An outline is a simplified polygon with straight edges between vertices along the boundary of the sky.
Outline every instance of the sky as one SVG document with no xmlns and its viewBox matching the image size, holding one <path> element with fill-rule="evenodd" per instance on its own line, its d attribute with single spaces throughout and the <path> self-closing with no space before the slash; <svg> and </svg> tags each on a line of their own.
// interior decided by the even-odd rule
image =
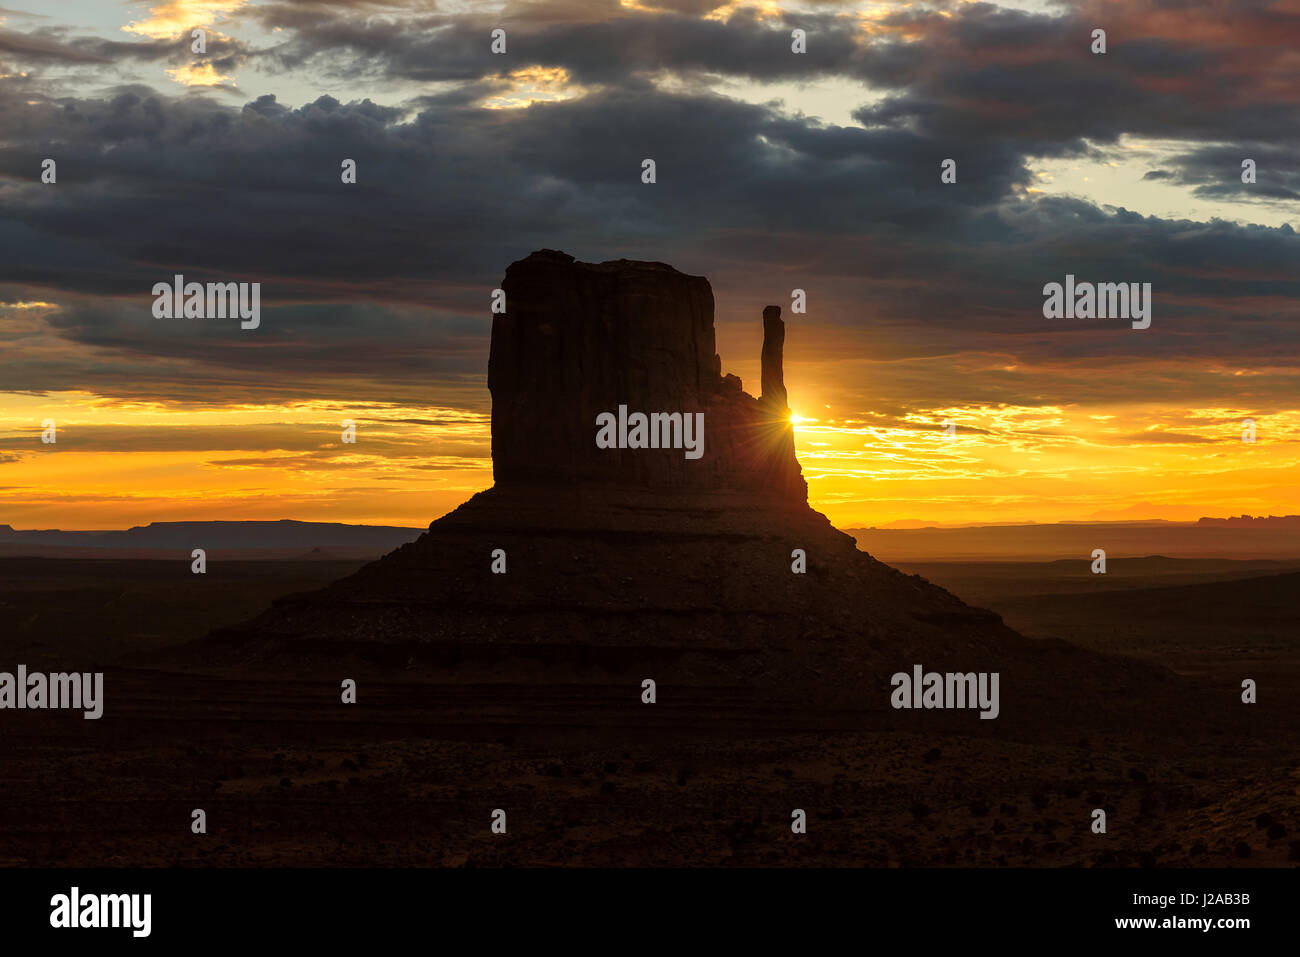
<svg viewBox="0 0 1300 957">
<path fill-rule="evenodd" d="M 427 0 L 0 0 L 0 145 L 0 523 L 20 528 L 122 528 L 154 521 L 275 518 L 423 526 L 491 483 L 487 366 L 491 294 L 510 262 L 547 247 L 588 260 L 661 260 L 712 282 L 722 366 L 757 392 L 762 306 L 783 304 L 787 320 L 785 376 L 811 502 L 841 527 L 1140 519 L 1300 513 L 1300 0 L 862 3 L 833 0 L 547 0 L 488 3 Z M 179 273 L 188 280 L 262 283 L 262 324 L 155 318 L 153 286 Z M 1151 322 L 1044 317 L 1044 286 L 1070 275 L 1082 282 L 1151 283 Z M 806 291 L 807 313 L 790 314 L 792 290 Z M 357 183 L 341 182 L 341 161 L 356 160 Z M 656 183 L 641 182 L 642 159 L 656 160 Z M 341 442 L 343 420 L 356 422 L 357 443 Z M 491 52 L 494 29 L 505 30 L 506 53 Z M 43 160 L 56 161 L 56 182 L 42 182 Z M 805 31 L 806 53 L 792 52 L 794 29 Z M 205 30 L 206 52 L 193 52 L 193 29 Z M 941 181 L 943 160 L 955 160 L 955 182 Z"/>
</svg>

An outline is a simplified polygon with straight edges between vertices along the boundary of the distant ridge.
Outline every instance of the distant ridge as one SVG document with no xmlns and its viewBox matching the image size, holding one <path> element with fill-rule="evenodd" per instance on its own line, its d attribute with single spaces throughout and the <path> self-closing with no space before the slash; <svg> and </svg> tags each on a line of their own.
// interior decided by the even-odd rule
<svg viewBox="0 0 1300 957">
<path fill-rule="evenodd" d="M 1103 548 L 1111 558 L 1161 555 L 1177 558 L 1259 559 L 1300 559 L 1300 516 L 1241 517 L 1226 519 L 1203 518 L 1196 522 L 1109 522 L 907 528 L 846 528 L 864 549 L 886 562 L 962 561 L 1039 561 L 1088 557 L 1095 548 Z"/>
<path fill-rule="evenodd" d="M 9 555 L 21 554 L 21 546 L 33 547 L 43 554 L 50 548 L 143 550 L 162 549 L 255 550 L 357 548 L 390 550 L 414 540 L 424 531 L 420 528 L 305 522 L 285 519 L 277 521 L 156 522 L 123 530 L 16 530 L 7 524 L 0 525 L 0 550 Z"/>
<path fill-rule="evenodd" d="M 1198 521 L 1197 525 L 1230 526 L 1295 528 L 1300 529 L 1300 515 L 1272 516 L 1252 516 L 1247 514 L 1225 518 L 1202 517 Z"/>
</svg>

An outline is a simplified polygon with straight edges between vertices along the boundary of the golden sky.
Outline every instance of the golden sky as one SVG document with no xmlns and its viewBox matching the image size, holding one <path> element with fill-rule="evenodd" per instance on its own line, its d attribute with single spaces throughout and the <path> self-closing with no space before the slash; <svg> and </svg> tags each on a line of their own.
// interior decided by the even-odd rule
<svg viewBox="0 0 1300 957">
<path fill-rule="evenodd" d="M 809 313 L 787 316 L 786 378 L 810 500 L 840 526 L 1144 519 L 1300 512 L 1300 144 L 1291 121 L 1300 107 L 1300 7 L 1292 0 L 1243 5 L 1226 21 L 1217 8 L 1121 0 L 892 3 L 869 0 L 609 0 L 383 0 L 156 0 L 5 4 L 0 21 L 0 525 L 114 529 L 156 521 L 277 518 L 423 526 L 490 483 L 487 297 L 509 263 L 539 248 L 563 249 L 589 262 L 622 257 L 664 261 L 713 283 L 721 364 L 757 391 L 761 308 L 807 289 Z M 195 279 L 263 283 L 261 329 L 153 320 L 149 289 L 178 272 Z M 1069 273 L 1088 280 L 1153 283 L 1153 326 L 1045 321 L 1039 289 Z M 1087 39 L 1098 22 L 1110 29 L 1111 52 L 1097 57 Z M 510 54 L 492 55 L 488 34 L 508 23 Z M 339 184 L 341 158 L 356 158 L 358 183 Z M 658 183 L 640 183 L 644 156 L 658 159 Z M 58 158 L 58 183 L 40 182 L 43 159 Z M 789 50 L 794 26 L 807 31 L 806 56 Z M 940 183 L 939 162 L 957 160 L 957 182 Z M 207 30 L 208 53 L 190 51 L 193 28 Z M 340 442 L 344 419 L 357 422 L 356 445 Z M 1243 156 L 1258 164 L 1258 181 L 1241 178 Z M 53 419 L 59 441 L 42 444 L 42 422 Z M 1255 420 L 1256 442 L 1242 442 L 1244 419 Z"/>
<path fill-rule="evenodd" d="M 0 454 L 0 517 L 16 528 L 120 528 L 152 521 L 278 519 L 423 526 L 491 483 L 487 415 L 451 409 L 314 402 L 201 406 L 117 400 L 85 393 L 65 392 L 42 395 L 0 394 L 0 427 L 8 451 Z M 847 371 L 879 380 L 879 364 L 854 361 L 852 370 L 788 366 L 787 381 L 795 414 L 796 446 L 814 505 L 843 528 L 909 521 L 944 524 L 1160 518 L 1191 521 L 1204 515 L 1293 513 L 1300 498 L 1300 408 L 1258 418 L 1256 443 L 1243 443 L 1241 409 L 1114 406 L 1069 407 L 989 405 L 932 409 L 900 424 L 884 413 L 838 414 L 830 382 Z M 41 423 L 50 418 L 57 426 L 55 445 L 41 444 Z M 342 423 L 357 422 L 357 443 L 342 443 Z M 955 424 L 953 439 L 944 439 L 943 419 Z"/>
</svg>

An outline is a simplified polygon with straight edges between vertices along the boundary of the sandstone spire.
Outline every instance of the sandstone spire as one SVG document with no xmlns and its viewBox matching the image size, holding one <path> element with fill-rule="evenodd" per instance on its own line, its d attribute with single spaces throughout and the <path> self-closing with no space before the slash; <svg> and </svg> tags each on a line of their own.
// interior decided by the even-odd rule
<svg viewBox="0 0 1300 957">
<path fill-rule="evenodd" d="M 776 406 L 781 412 L 789 408 L 787 393 L 783 380 L 783 347 L 785 335 L 785 325 L 780 317 L 781 311 L 780 306 L 770 305 L 764 308 L 763 314 L 764 336 L 761 357 L 761 398 L 763 402 Z"/>
</svg>

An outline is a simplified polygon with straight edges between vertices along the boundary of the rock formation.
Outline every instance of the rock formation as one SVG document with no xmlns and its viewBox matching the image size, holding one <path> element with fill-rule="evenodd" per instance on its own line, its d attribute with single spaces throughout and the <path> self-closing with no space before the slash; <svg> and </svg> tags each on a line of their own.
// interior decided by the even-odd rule
<svg viewBox="0 0 1300 957">
<path fill-rule="evenodd" d="M 783 377 L 783 353 L 785 333 L 784 323 L 780 317 L 780 306 L 766 306 L 763 313 L 764 339 L 761 357 L 761 400 L 772 407 L 784 411 L 788 409 L 788 399 Z"/>
<path fill-rule="evenodd" d="M 783 386 L 768 401 L 769 377 L 780 385 L 782 322 L 765 320 L 763 402 L 743 392 L 739 378 L 721 375 L 721 361 L 715 350 L 712 291 L 706 279 L 682 274 L 667 264 L 622 260 L 597 264 L 582 263 L 561 252 L 542 250 L 509 266 L 503 284 L 507 312 L 494 318 L 488 378 L 492 399 L 492 451 L 495 483 L 499 488 L 578 483 L 602 484 L 618 489 L 739 490 L 780 500 L 805 502 L 807 490 L 795 453 Z M 697 460 L 663 449 L 603 449 L 596 446 L 597 418 L 602 412 L 617 415 L 621 405 L 631 414 L 703 414 L 704 434 L 702 456 Z"/>
<path fill-rule="evenodd" d="M 555 688 L 654 676 L 662 686 L 729 688 L 796 700 L 801 708 L 845 705 L 888 713 L 889 676 L 918 662 L 938 671 L 995 671 L 1056 655 L 1084 686 L 1074 652 L 1028 641 L 1003 625 L 998 615 L 971 606 L 917 576 L 908 576 L 871 558 L 806 503 L 807 489 L 795 455 L 781 367 L 784 329 L 777 306 L 765 309 L 761 399 L 746 394 L 735 376 L 723 376 L 715 349 L 710 284 L 658 262 L 581 263 L 562 253 L 543 250 L 511 265 L 505 275 L 506 313 L 494 319 L 489 369 L 495 485 L 433 523 L 422 537 L 319 592 L 287 597 L 249 624 L 217 633 L 201 649 L 215 667 L 288 667 L 297 673 L 337 674 L 339 658 L 361 668 L 395 669 L 437 682 L 531 682 Z M 597 447 L 597 418 L 620 407 L 643 413 L 704 413 L 704 455 L 693 461 L 676 449 Z M 806 570 L 795 571 L 797 551 L 805 556 Z M 494 553 L 505 565 L 493 573 Z"/>
</svg>

